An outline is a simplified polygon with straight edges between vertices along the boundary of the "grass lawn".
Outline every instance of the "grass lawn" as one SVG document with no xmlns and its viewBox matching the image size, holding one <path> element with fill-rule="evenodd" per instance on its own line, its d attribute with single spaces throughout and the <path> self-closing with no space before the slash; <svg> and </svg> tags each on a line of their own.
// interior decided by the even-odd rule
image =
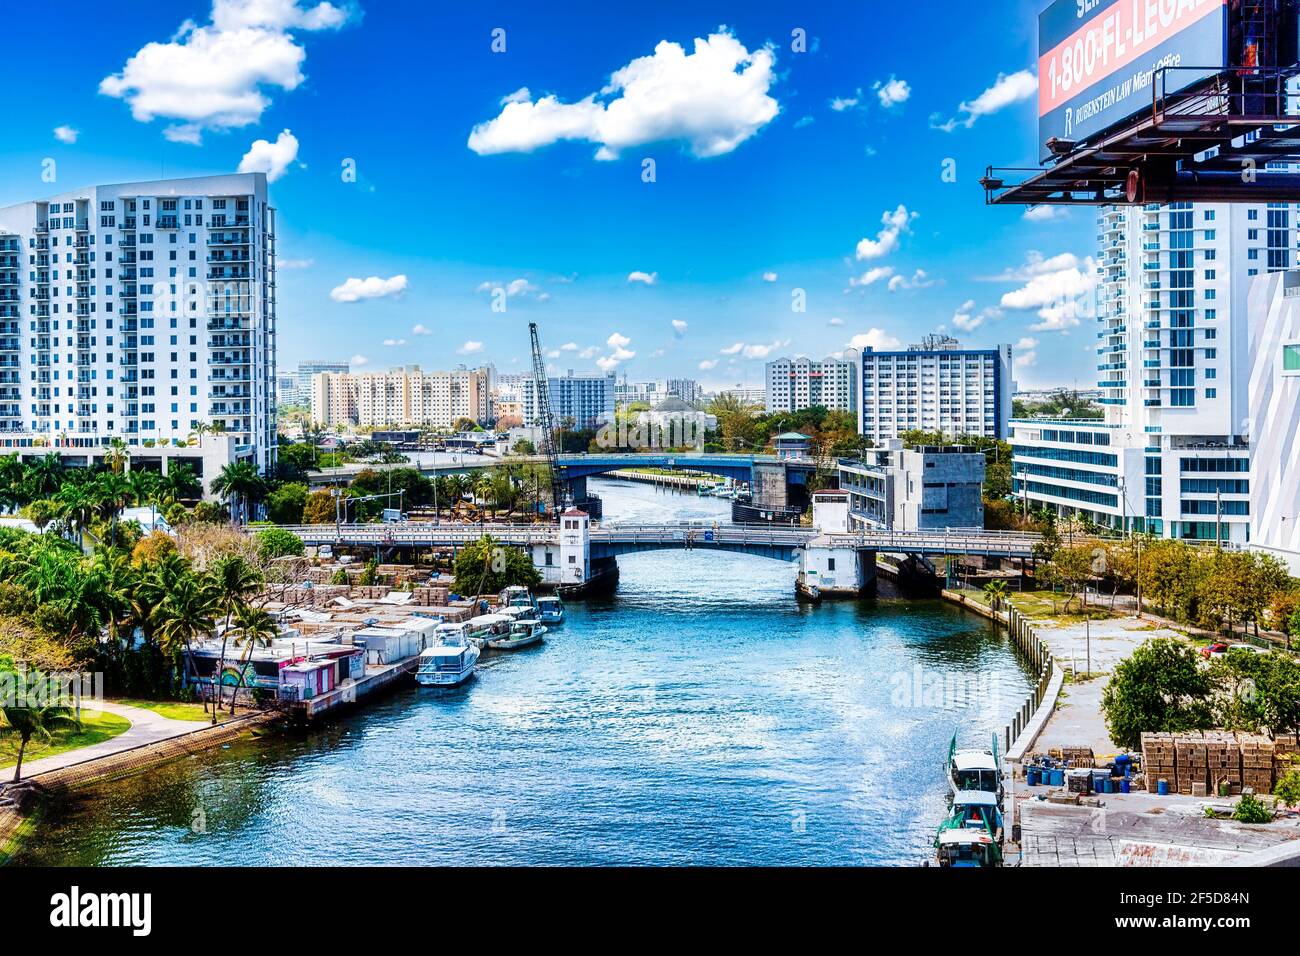
<svg viewBox="0 0 1300 956">
<path fill-rule="evenodd" d="M 1069 613 L 1063 612 L 1067 595 L 1060 593 L 1054 593 L 1044 590 L 1037 591 L 1011 592 L 1009 596 L 1011 601 L 1020 612 L 1030 619 L 1050 619 L 1068 623 L 1079 623 L 1085 620 L 1085 614 L 1077 597 L 1071 601 Z M 1112 616 L 1108 606 L 1089 603 L 1086 617 L 1092 620 L 1108 619 Z"/>
<path fill-rule="evenodd" d="M 117 715 L 105 712 L 95 713 L 83 711 L 82 728 L 80 732 L 68 728 L 55 731 L 49 741 L 31 740 L 24 756 L 25 763 L 95 744 L 114 738 L 129 729 L 130 721 Z M 6 732 L 0 736 L 0 769 L 11 768 L 16 764 L 19 742 L 17 735 Z"/>
<path fill-rule="evenodd" d="M 203 705 L 199 703 L 170 701 L 152 701 L 140 699 L 125 698 L 115 700 L 116 703 L 148 710 L 168 719 L 191 721 L 205 721 L 210 720 L 210 714 L 205 711 Z"/>
</svg>

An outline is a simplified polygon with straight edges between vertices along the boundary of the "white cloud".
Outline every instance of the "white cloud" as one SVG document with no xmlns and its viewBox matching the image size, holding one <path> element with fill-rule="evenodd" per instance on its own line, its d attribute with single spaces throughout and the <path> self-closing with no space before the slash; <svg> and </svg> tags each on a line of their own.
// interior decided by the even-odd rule
<svg viewBox="0 0 1300 956">
<path fill-rule="evenodd" d="M 426 336 L 432 334 L 431 330 L 423 324 L 416 324 L 410 332 L 414 335 Z"/>
<path fill-rule="evenodd" d="M 263 138 L 256 140 L 241 160 L 237 171 L 241 173 L 256 172 L 266 173 L 268 182 L 274 182 L 283 176 L 292 162 L 298 157 L 299 142 L 288 129 L 284 129 L 273 143 Z"/>
<path fill-rule="evenodd" d="M 972 101 L 961 103 L 958 107 L 958 115 L 942 123 L 937 122 L 937 117 L 932 117 L 932 126 L 949 133 L 960 127 L 970 129 L 980 117 L 995 113 L 1011 105 L 1033 98 L 1037 94 L 1038 80 L 1030 70 L 1023 70 L 1012 74 L 999 74 L 995 83 Z"/>
<path fill-rule="evenodd" d="M 862 91 L 859 87 L 855 92 L 853 96 L 847 97 L 836 97 L 830 100 L 828 104 L 831 110 L 838 112 L 843 112 L 856 108 L 861 101 Z"/>
<path fill-rule="evenodd" d="M 1003 308 L 1019 311 L 1037 310 L 1041 322 L 1030 327 L 1032 331 L 1065 331 L 1078 325 L 1082 314 L 1091 307 L 1090 299 L 1096 287 L 1095 264 L 1091 258 L 1081 261 L 1069 253 L 1048 259 L 1032 254 L 1028 263 L 1014 274 L 1017 280 L 1025 282 L 1020 288 L 1004 294 L 1000 300 Z"/>
<path fill-rule="evenodd" d="M 891 278 L 888 284 L 888 288 L 890 292 L 908 291 L 928 288 L 934 285 L 936 280 L 931 279 L 926 271 L 918 268 L 910 279 L 902 275 L 897 275 Z"/>
<path fill-rule="evenodd" d="M 1002 310 L 991 307 L 975 312 L 976 304 L 974 300 L 968 300 L 954 313 L 952 324 L 958 329 L 965 332 L 972 332 L 983 324 L 986 320 L 1002 318 Z"/>
<path fill-rule="evenodd" d="M 982 281 L 1005 282 L 1025 282 L 1035 277 L 1079 267 L 1081 260 L 1074 253 L 1065 252 L 1046 259 L 1040 252 L 1031 250 L 1027 254 L 1025 263 L 1017 267 L 1004 270 L 1001 274 L 996 276 L 980 277 Z"/>
<path fill-rule="evenodd" d="M 210 24 L 201 26 L 188 19 L 168 42 L 149 42 L 130 57 L 120 71 L 101 80 L 99 93 L 127 101 L 136 120 L 147 123 L 160 117 L 178 121 L 163 132 L 172 141 L 199 144 L 204 130 L 228 130 L 256 124 L 272 102 L 264 90 L 275 88 L 290 92 L 302 84 L 306 50 L 293 39 L 292 31 L 316 31 L 341 28 L 350 16 L 347 10 L 326 1 L 305 9 L 292 0 L 213 0 Z"/>
<path fill-rule="evenodd" d="M 468 340 L 457 350 L 459 354 L 466 355 L 475 354 L 481 352 L 484 347 L 482 341 Z"/>
<path fill-rule="evenodd" d="M 565 139 L 598 143 L 597 160 L 616 159 L 621 151 L 648 143 L 675 140 L 684 141 L 693 155 L 702 158 L 728 154 L 778 115 L 779 103 L 767 93 L 775 80 L 773 51 L 769 46 L 749 51 L 725 27 L 703 39 L 695 38 L 694 51 L 688 54 L 681 45 L 665 40 L 658 43 L 652 55 L 638 58 L 613 73 L 605 88 L 574 103 L 562 103 L 552 94 L 533 101 L 526 88 L 507 98 L 498 117 L 473 127 L 468 140 L 468 148 L 481 155 L 509 152 L 529 152 Z"/>
<path fill-rule="evenodd" d="M 909 211 L 902 203 L 894 210 L 885 212 L 882 216 L 882 228 L 878 233 L 876 239 L 864 238 L 857 243 L 856 254 L 857 260 L 872 260 L 886 257 L 898 248 L 900 235 L 905 232 L 910 233 L 910 225 L 919 215 Z"/>
<path fill-rule="evenodd" d="M 633 271 L 627 277 L 627 283 L 642 283 L 648 286 L 657 284 L 658 278 L 658 272 L 647 273 L 643 271 Z"/>
<path fill-rule="evenodd" d="M 475 288 L 477 293 L 492 293 L 499 289 L 504 291 L 508 298 L 525 297 L 533 298 L 540 302 L 550 301 L 550 294 L 542 291 L 538 285 L 522 277 L 503 283 L 491 280 L 482 282 Z"/>
<path fill-rule="evenodd" d="M 387 279 L 372 276 L 365 279 L 349 278 L 341 285 L 331 290 L 330 296 L 335 301 L 343 303 L 352 303 L 363 300 L 379 298 L 399 294 L 407 288 L 408 281 L 406 276 L 400 274 Z"/>
<path fill-rule="evenodd" d="M 769 357 L 773 352 L 790 345 L 790 340 L 783 341 L 775 341 L 769 344 L 754 344 L 746 345 L 743 351 L 744 357 L 748 359 L 764 359 Z"/>
<path fill-rule="evenodd" d="M 827 324 L 833 327 L 842 327 L 845 323 L 843 319 L 838 317 L 832 317 Z"/>
<path fill-rule="evenodd" d="M 763 273 L 762 278 L 764 282 L 771 283 L 777 282 L 778 274 L 773 271 L 768 271 Z"/>
<path fill-rule="evenodd" d="M 278 259 L 276 264 L 278 269 L 283 269 L 294 270 L 311 268 L 314 264 L 314 259 L 310 258 L 303 258 L 299 259 Z"/>
<path fill-rule="evenodd" d="M 389 338 L 384 340 L 382 344 L 387 347 L 394 347 L 403 346 L 407 343 L 405 339 L 399 339 Z"/>
<path fill-rule="evenodd" d="M 883 82 L 877 82 L 873 87 L 882 106 L 888 109 L 905 102 L 910 98 L 911 89 L 908 83 L 891 75 L 890 80 Z"/>
<path fill-rule="evenodd" d="M 585 360 L 589 360 L 595 357 L 599 352 L 599 348 L 595 346 L 590 346 L 579 352 L 579 357 Z"/>
<path fill-rule="evenodd" d="M 851 277 L 849 281 L 851 287 L 864 287 L 872 285 L 880 281 L 891 278 L 895 275 L 894 267 L 882 266 L 870 269 L 857 277 Z"/>
<path fill-rule="evenodd" d="M 679 338 L 685 335 L 688 328 L 688 323 L 683 320 L 672 320 L 671 324 L 675 334 Z"/>
<path fill-rule="evenodd" d="M 1039 344 L 1037 339 L 1030 337 L 1023 337 L 1013 347 L 1013 353 L 1017 353 L 1015 359 L 1015 366 L 1025 368 L 1036 365 L 1037 357 L 1036 349 Z"/>
<path fill-rule="evenodd" d="M 571 352 L 576 351 L 580 348 L 575 342 L 568 342 L 561 346 L 560 350 L 564 352 Z"/>
<path fill-rule="evenodd" d="M 630 344 L 631 339 L 617 332 L 613 332 L 607 339 L 606 344 L 614 348 L 622 348 Z"/>
<path fill-rule="evenodd" d="M 901 347 L 901 341 L 883 330 L 878 328 L 872 328 L 868 332 L 855 335 L 850 339 L 845 347 L 859 350 L 870 348 L 881 350 L 893 350 Z"/>
<path fill-rule="evenodd" d="M 704 360 L 699 363 L 698 368 L 701 371 L 709 371 L 715 369 L 719 364 L 718 360 Z"/>
<path fill-rule="evenodd" d="M 349 359 L 349 364 L 353 366 L 366 366 L 369 362 L 368 357 L 360 354 L 356 354 Z"/>
<path fill-rule="evenodd" d="M 1022 217 L 1025 221 L 1038 223 L 1054 221 L 1070 217 L 1068 207 L 1045 204 L 1027 208 Z"/>
<path fill-rule="evenodd" d="M 62 125 L 54 128 L 53 133 L 58 142 L 68 145 L 76 144 L 79 134 L 79 130 L 73 127 L 66 125 Z"/>
<path fill-rule="evenodd" d="M 738 355 L 745 347 L 745 342 L 736 342 L 733 345 L 720 349 L 720 354 L 725 355 Z"/>
</svg>

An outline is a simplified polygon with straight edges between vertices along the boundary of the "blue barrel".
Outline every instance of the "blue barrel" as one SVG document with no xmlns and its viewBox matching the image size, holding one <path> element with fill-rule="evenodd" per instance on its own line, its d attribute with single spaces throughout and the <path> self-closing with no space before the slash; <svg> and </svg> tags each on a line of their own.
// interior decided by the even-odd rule
<svg viewBox="0 0 1300 956">
<path fill-rule="evenodd" d="M 1157 784 L 1157 794 L 1160 796 L 1167 796 L 1169 793 L 1169 782 L 1165 779 L 1160 779 Z"/>
<path fill-rule="evenodd" d="M 1026 768 L 1026 784 L 1030 787 L 1037 786 L 1039 783 L 1039 772 L 1038 767 L 1030 766 Z"/>
<path fill-rule="evenodd" d="M 1131 782 L 1128 776 L 1126 776 L 1120 780 L 1120 792 L 1123 794 L 1127 794 L 1131 792 Z"/>
<path fill-rule="evenodd" d="M 1051 769 L 1050 778 L 1050 782 L 1052 786 L 1061 787 L 1065 785 L 1065 774 L 1063 769 L 1057 768 Z"/>
</svg>

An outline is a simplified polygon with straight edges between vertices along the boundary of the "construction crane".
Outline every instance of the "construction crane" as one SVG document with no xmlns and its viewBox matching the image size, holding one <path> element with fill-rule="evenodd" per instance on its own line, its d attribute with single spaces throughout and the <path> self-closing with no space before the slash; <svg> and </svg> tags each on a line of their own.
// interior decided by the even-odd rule
<svg viewBox="0 0 1300 956">
<path fill-rule="evenodd" d="M 537 418 L 542 430 L 543 453 L 549 468 L 554 507 L 554 511 L 557 516 L 563 508 L 566 490 L 559 471 L 559 440 L 551 408 L 548 380 L 536 323 L 529 323 L 531 341 L 534 384 Z"/>
</svg>

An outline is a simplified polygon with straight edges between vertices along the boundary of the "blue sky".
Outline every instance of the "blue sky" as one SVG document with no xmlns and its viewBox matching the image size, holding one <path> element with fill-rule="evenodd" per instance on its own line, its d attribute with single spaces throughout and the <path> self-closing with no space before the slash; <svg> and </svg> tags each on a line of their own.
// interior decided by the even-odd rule
<svg viewBox="0 0 1300 956">
<path fill-rule="evenodd" d="M 1096 228 L 1089 211 L 1027 221 L 1022 210 L 986 208 L 977 182 L 987 164 L 1030 165 L 1037 159 L 1033 81 L 1037 1 L 1008 2 L 991 18 L 966 3 L 653 3 L 622 11 L 607 3 L 449 3 L 192 0 L 151 4 L 69 0 L 56 23 L 32 4 L 6 4 L 8 33 L 31 38 L 0 58 L 0 78 L 17 96 L 0 147 L 0 205 L 88 184 L 266 168 L 279 218 L 280 366 L 305 358 L 354 358 L 367 368 L 417 362 L 430 369 L 491 360 L 506 373 L 528 365 L 527 322 L 537 321 L 556 368 L 611 368 L 634 379 L 693 375 L 709 385 L 761 384 L 764 358 L 785 354 L 824 356 L 855 342 L 890 346 L 942 328 L 971 344 L 1017 343 L 1021 385 L 1091 384 L 1095 359 L 1092 323 L 1074 314 L 1073 296 L 1086 291 Z M 40 179 L 46 158 L 56 160 L 57 184 Z"/>
</svg>

